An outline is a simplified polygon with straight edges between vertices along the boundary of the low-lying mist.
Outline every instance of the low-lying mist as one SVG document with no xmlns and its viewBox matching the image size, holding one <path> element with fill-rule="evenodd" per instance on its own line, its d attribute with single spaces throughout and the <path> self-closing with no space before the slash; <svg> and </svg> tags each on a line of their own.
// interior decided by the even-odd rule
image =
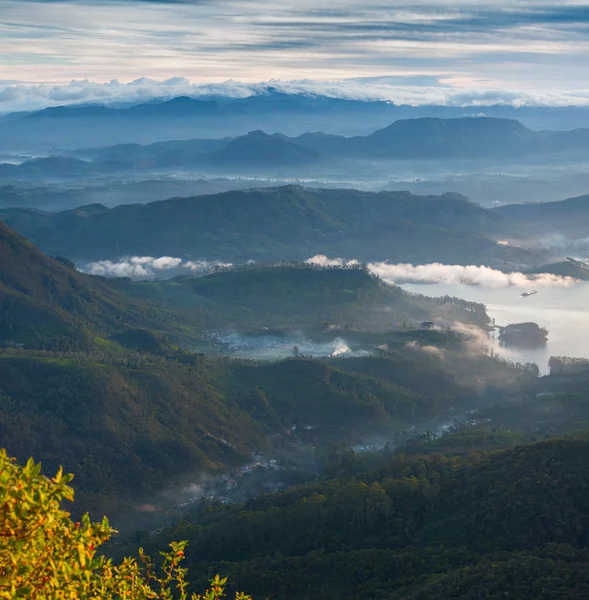
<svg viewBox="0 0 589 600">
<path fill-rule="evenodd" d="M 518 272 L 505 272 L 482 265 L 454 265 L 435 263 L 416 265 L 405 263 L 394 264 L 385 261 L 366 264 L 370 272 L 391 283 L 460 284 L 494 288 L 515 287 L 525 289 L 537 287 L 570 287 L 578 283 L 577 279 L 547 273 L 529 274 Z M 136 281 L 141 280 L 165 279 L 186 273 L 205 273 L 216 268 L 230 268 L 232 263 L 219 260 L 188 260 L 177 257 L 165 256 L 160 257 L 140 256 L 122 257 L 119 261 L 104 260 L 81 264 L 81 270 L 90 274 L 108 277 L 128 277 Z M 324 267 L 328 266 L 341 267 L 360 265 L 359 261 L 354 259 L 330 258 L 324 255 L 317 255 L 308 259 L 306 263 Z"/>
<path fill-rule="evenodd" d="M 93 262 L 81 265 L 81 270 L 90 274 L 108 277 L 128 277 L 134 280 L 152 280 L 158 278 L 169 278 L 186 272 L 203 273 L 215 267 L 229 267 L 233 264 L 220 261 L 194 260 L 185 260 L 177 257 L 163 256 L 158 258 L 146 256 L 133 256 L 114 261 L 106 260 Z"/>
<path fill-rule="evenodd" d="M 505 272 L 482 265 L 450 265 L 438 263 L 420 265 L 404 264 L 391 264 L 387 262 L 377 262 L 366 265 L 369 271 L 387 281 L 393 283 L 462 284 L 493 288 L 516 287 L 520 288 L 547 287 L 570 287 L 578 283 L 576 279 L 546 273 L 538 274 L 527 274 L 520 272 Z M 323 255 L 317 255 L 307 260 L 308 263 L 323 266 L 350 266 L 359 263 L 355 260 L 346 260 L 339 258 L 329 258 Z"/>
<path fill-rule="evenodd" d="M 210 335 L 210 342 L 217 351 L 222 354 L 227 354 L 244 358 L 262 360 L 274 360 L 286 358 L 290 356 L 306 356 L 315 358 L 345 356 L 363 356 L 370 352 L 365 348 L 358 347 L 342 337 L 338 337 L 319 340 L 312 340 L 302 332 L 296 332 L 280 335 L 270 332 L 259 335 L 250 335 L 238 332 L 224 333 L 220 332 Z"/>
</svg>

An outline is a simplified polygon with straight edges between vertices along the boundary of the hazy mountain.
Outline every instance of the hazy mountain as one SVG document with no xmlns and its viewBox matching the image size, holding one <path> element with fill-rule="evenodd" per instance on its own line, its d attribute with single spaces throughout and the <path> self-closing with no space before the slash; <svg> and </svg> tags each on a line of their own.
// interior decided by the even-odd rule
<svg viewBox="0 0 589 600">
<path fill-rule="evenodd" d="M 566 260 L 558 262 L 538 266 L 527 271 L 530 273 L 551 273 L 563 277 L 569 277 L 583 281 L 589 281 L 589 265 L 585 262 L 576 260 L 568 257 Z"/>
<path fill-rule="evenodd" d="M 366 136 L 346 137 L 324 133 L 306 133 L 297 137 L 290 137 L 283 132 L 270 135 L 258 128 L 246 134 L 219 139 L 200 138 L 175 140 L 145 145 L 130 143 L 65 152 L 85 161 L 60 156 L 26 161 L 20 165 L 0 164 L 0 178 L 11 180 L 45 179 L 49 181 L 72 180 L 102 176 L 137 176 L 143 173 L 181 172 L 274 177 L 296 176 L 306 179 L 312 177 L 335 180 L 347 179 L 365 181 L 390 177 L 392 167 L 414 173 L 421 171 L 430 179 L 436 167 L 440 174 L 462 173 L 488 169 L 493 165 L 498 169 L 556 164 L 572 168 L 589 157 L 589 129 L 564 132 L 533 132 L 517 121 L 484 117 L 452 119 L 427 118 L 399 120 Z M 148 129 L 153 130 L 171 121 L 184 121 L 169 106 L 180 105 L 180 115 L 193 110 L 193 99 L 179 99 L 168 103 L 121 109 L 104 109 L 100 107 L 80 107 L 75 109 L 84 115 L 86 110 L 97 119 L 124 118 L 136 128 L 141 119 L 152 111 L 162 110 L 162 117 L 149 117 L 153 122 Z M 47 109 L 51 117 L 36 112 L 25 119 L 54 119 L 67 121 L 67 129 L 79 129 L 68 120 L 78 118 L 67 110 Z M 198 110 L 217 110 L 215 102 L 203 109 L 200 102 Z M 184 128 L 183 137 L 190 128 Z"/>
<path fill-rule="evenodd" d="M 425 118 L 420 119 L 396 121 L 389 126 L 362 139 L 354 138 L 349 142 L 352 150 L 363 155 L 402 158 L 419 158 L 492 157 L 501 154 L 518 154 L 525 153 L 527 144 L 534 134 L 518 122 L 509 120 L 485 118 L 446 119 Z"/>
<path fill-rule="evenodd" d="M 297 145 L 280 134 L 269 135 L 261 131 L 252 131 L 248 135 L 239 137 L 229 143 L 206 158 L 207 162 L 216 166 L 223 167 L 227 166 L 244 167 L 294 167 L 314 164 L 322 158 L 320 152 Z"/>
<path fill-rule="evenodd" d="M 142 205 L 121 206 L 111 209 L 97 205 L 56 213 L 22 209 L 7 209 L 0 211 L 0 219 L 26 235 L 46 251 L 79 259 L 107 259 L 128 255 L 171 256 L 216 259 L 244 262 L 249 259 L 264 260 L 304 260 L 318 253 L 367 261 L 388 259 L 394 262 L 424 263 L 437 261 L 462 264 L 477 261 L 487 264 L 497 261 L 531 262 L 527 253 L 520 248 L 499 245 L 483 233 L 501 228 L 501 218 L 455 194 L 419 197 L 406 192 L 371 193 L 354 190 L 304 189 L 297 185 L 174 199 Z"/>
<path fill-rule="evenodd" d="M 364 135 L 388 125 L 395 120 L 429 117 L 440 119 L 481 116 L 521 120 L 527 127 L 539 130 L 589 127 L 589 111 L 584 107 L 514 107 L 505 105 L 472 107 L 395 105 L 385 101 L 364 101 L 298 94 L 287 94 L 270 89 L 265 93 L 244 98 L 211 97 L 204 99 L 181 97 L 168 100 L 155 100 L 140 105 L 118 108 L 90 105 L 53 107 L 30 113 L 14 113 L 0 117 L 0 148 L 14 150 L 46 148 L 71 148 L 134 142 L 144 143 L 183 138 L 236 136 L 258 129 L 274 132 L 279 131 L 291 136 L 310 131 L 321 131 L 343 135 Z"/>
<path fill-rule="evenodd" d="M 75 153 L 85 159 L 63 156 L 32 159 L 18 164 L 0 163 L 0 179 L 15 181 L 29 180 L 64 181 L 97 176 L 176 170 L 227 171 L 244 170 L 251 175 L 252 171 L 279 168 L 288 170 L 306 166 L 325 164 L 328 158 L 320 152 L 300 146 L 281 134 L 269 135 L 261 131 L 254 131 L 242 136 L 227 140 L 182 140 L 157 143 L 145 146 L 137 144 L 122 144 L 109 147 L 84 150 Z"/>
<path fill-rule="evenodd" d="M 74 179 L 87 177 L 101 173 L 104 169 L 89 162 L 70 157 L 56 156 L 57 157 L 38 158 L 26 161 L 18 165 L 5 163 L 0 163 L 0 179 L 13 180 L 31 180 L 40 179 L 46 181 L 68 179 Z"/>
<path fill-rule="evenodd" d="M 204 170 L 246 168 L 260 170 L 282 167 L 294 168 L 313 165 L 321 172 L 349 173 L 351 163 L 341 163 L 342 158 L 364 161 L 397 161 L 414 160 L 443 162 L 448 173 L 450 159 L 470 162 L 466 168 L 474 169 L 473 160 L 503 164 L 517 161 L 524 164 L 530 162 L 544 163 L 549 160 L 568 161 L 582 161 L 589 153 L 589 130 L 575 130 L 567 132 L 535 132 L 524 127 L 519 121 L 481 117 L 452 119 L 425 118 L 395 121 L 390 125 L 367 136 L 347 137 L 324 133 L 308 133 L 292 138 L 283 133 L 270 135 L 260 130 L 252 131 L 246 135 L 222 140 L 199 139 L 164 142 L 149 145 L 127 144 L 75 152 L 78 156 L 92 158 L 100 165 L 94 168 L 139 170 L 191 168 Z M 359 172 L 371 167 L 358 161 L 352 168 Z M 339 164 L 333 157 L 339 157 Z"/>
<path fill-rule="evenodd" d="M 559 234 L 566 237 L 576 239 L 589 237 L 589 194 L 579 197 L 553 202 L 518 204 L 513 204 L 495 208 L 492 212 L 511 224 L 514 235 L 522 237 L 526 235 L 549 234 Z M 561 243 L 565 242 L 566 238 L 562 238 Z M 546 242 L 551 243 L 547 238 Z"/>
<path fill-rule="evenodd" d="M 203 155 L 223 147 L 227 144 L 227 140 L 219 139 L 196 139 L 192 140 L 181 140 L 155 143 L 150 145 L 130 144 L 121 144 L 109 147 L 89 149 L 76 153 L 85 158 L 89 158 L 101 165 L 117 165 L 128 168 L 145 170 L 153 168 L 172 166 L 187 166 L 201 160 Z"/>
<path fill-rule="evenodd" d="M 173 139 L 238 136 L 254 130 L 282 131 L 291 136 L 322 127 L 346 134 L 359 134 L 381 127 L 395 118 L 393 106 L 385 102 L 363 102 L 302 95 L 289 95 L 271 91 L 267 94 L 248 98 L 202 100 L 182 97 L 162 102 L 156 102 L 125 108 L 113 108 L 98 106 L 68 106 L 54 107 L 36 112 L 5 116 L 0 123 L 0 148 L 15 150 L 21 149 L 86 147 L 122 143 L 148 143 Z"/>
<path fill-rule="evenodd" d="M 321 133 L 307 134 L 295 138 L 296 142 L 306 147 L 338 155 L 358 158 L 403 159 L 490 159 L 501 160 L 515 157 L 519 159 L 545 159 L 550 156 L 584 159 L 589 153 L 589 130 L 582 129 L 566 132 L 534 132 L 514 120 L 479 117 L 451 119 L 427 118 L 400 120 L 367 136 L 349 138 Z"/>
</svg>

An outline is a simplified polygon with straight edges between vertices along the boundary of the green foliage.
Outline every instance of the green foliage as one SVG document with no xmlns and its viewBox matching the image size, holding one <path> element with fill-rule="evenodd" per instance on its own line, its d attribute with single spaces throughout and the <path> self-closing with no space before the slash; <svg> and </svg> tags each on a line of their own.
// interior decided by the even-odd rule
<svg viewBox="0 0 589 600">
<path fill-rule="evenodd" d="M 397 286 L 388 284 L 358 264 L 345 267 L 323 267 L 302 263 L 277 263 L 224 269 L 200 277 L 186 276 L 167 281 L 128 283 L 123 288 L 127 293 L 142 299 L 154 300 L 185 309 L 200 309 L 216 327 L 224 328 L 235 327 L 241 330 L 257 327 L 279 327 L 290 329 L 320 330 L 332 327 L 382 331 L 398 329 L 401 321 L 417 322 L 432 318 L 450 325 L 455 321 L 485 327 L 490 323 L 484 305 L 451 297 L 433 298 L 408 293 Z"/>
<path fill-rule="evenodd" d="M 89 350 L 98 345 L 104 346 L 103 339 L 130 329 L 166 330 L 171 333 L 178 332 L 178 319 L 164 308 L 145 305 L 129 298 L 99 278 L 88 276 L 75 270 L 70 263 L 62 259 L 53 259 L 42 253 L 21 236 L 0 223 L 0 345 L 10 347 L 25 347 L 59 351 L 72 351 Z"/>
<path fill-rule="evenodd" d="M 186 578 L 187 570 L 181 566 L 186 546 L 185 542 L 172 542 L 169 551 L 161 553 L 162 560 L 156 565 L 140 549 L 139 560 L 127 558 L 117 565 L 99 553 L 99 549 L 114 533 L 105 517 L 101 523 L 93 523 L 86 513 L 78 523 L 71 520 L 70 514 L 61 508 L 63 501 L 73 501 L 73 490 L 68 484 L 73 476 L 63 474 L 61 468 L 53 479 L 41 475 L 41 466 L 30 459 L 22 469 L 1 448 L 0 453 L 0 513 L 2 517 L 0 525 L 0 597 L 9 600 L 16 598 L 34 598 L 40 600 L 64 598 L 83 598 L 101 600 L 124 598 L 131 600 L 159 599 L 164 600 L 218 600 L 225 597 L 226 578 L 214 577 L 210 588 L 204 595 L 188 594 Z M 249 596 L 237 593 L 235 600 L 249 600 Z"/>
<path fill-rule="evenodd" d="M 585 437 L 555 439 L 491 453 L 480 451 L 462 456 L 426 455 L 382 455 L 380 464 L 359 472 L 354 454 L 341 456 L 339 473 L 348 474 L 340 479 L 322 479 L 199 517 L 198 523 L 183 523 L 146 542 L 149 547 L 159 548 L 180 536 L 191 541 L 186 555 L 198 586 L 218 570 L 228 574 L 235 585 L 289 600 L 350 599 L 358 597 L 423 600 L 433 598 L 503 598 L 507 595 L 524 600 L 585 597 L 589 583 L 588 555 L 589 505 L 586 492 L 589 479 L 589 438 Z"/>
<path fill-rule="evenodd" d="M 220 395 L 209 372 L 209 366 L 194 356 L 195 364 L 182 364 L 176 360 L 141 354 L 127 354 L 121 357 L 93 355 L 15 351 L 0 357 L 0 440 L 21 461 L 32 455 L 38 456 L 49 469 L 56 470 L 61 463 L 68 471 L 77 472 L 76 483 L 82 508 L 117 513 L 129 503 L 175 482 L 183 474 L 198 471 L 217 471 L 243 462 L 252 451 L 263 445 L 263 428 L 246 413 Z"/>
<path fill-rule="evenodd" d="M 313 425 L 318 441 L 347 439 L 373 431 L 393 431 L 430 419 L 459 402 L 468 405 L 472 400 L 472 390 L 456 379 L 431 369 L 437 389 L 425 383 L 428 370 L 418 360 L 386 358 L 342 359 L 330 362 L 303 358 L 267 363 L 221 359 L 214 360 L 195 355 L 174 354 L 163 356 L 127 352 L 122 355 L 48 352 L 11 350 L 0 356 L 0 440 L 21 461 L 34 454 L 52 471 L 60 465 L 77 474 L 76 481 L 81 508 L 118 513 L 129 503 L 175 483 L 183 474 L 198 471 L 218 471 L 244 462 L 252 452 L 272 448 L 272 434 L 298 423 Z"/>
</svg>

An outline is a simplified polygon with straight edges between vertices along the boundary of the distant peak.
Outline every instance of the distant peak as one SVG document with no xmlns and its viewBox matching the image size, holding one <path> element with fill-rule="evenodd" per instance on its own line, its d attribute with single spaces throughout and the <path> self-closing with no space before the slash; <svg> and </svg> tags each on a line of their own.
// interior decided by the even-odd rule
<svg viewBox="0 0 589 600">
<path fill-rule="evenodd" d="M 254 139 L 265 139 L 270 137 L 268 134 L 261 130 L 256 130 L 248 132 L 247 137 Z"/>
<path fill-rule="evenodd" d="M 188 96 L 179 96 L 165 101 L 161 104 L 174 104 L 178 105 L 183 104 L 190 104 L 202 102 L 201 100 Z"/>
</svg>

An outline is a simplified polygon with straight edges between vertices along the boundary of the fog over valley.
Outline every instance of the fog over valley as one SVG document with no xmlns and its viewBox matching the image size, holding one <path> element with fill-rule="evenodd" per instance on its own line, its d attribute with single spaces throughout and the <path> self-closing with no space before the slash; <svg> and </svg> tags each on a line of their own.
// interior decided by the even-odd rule
<svg viewBox="0 0 589 600">
<path fill-rule="evenodd" d="M 171 600 L 577 600 L 589 597 L 589 87 L 587 64 L 589 7 L 576 0 L 383 2 L 308 2 L 116 0 L 0 0 L 0 598 Z"/>
</svg>

